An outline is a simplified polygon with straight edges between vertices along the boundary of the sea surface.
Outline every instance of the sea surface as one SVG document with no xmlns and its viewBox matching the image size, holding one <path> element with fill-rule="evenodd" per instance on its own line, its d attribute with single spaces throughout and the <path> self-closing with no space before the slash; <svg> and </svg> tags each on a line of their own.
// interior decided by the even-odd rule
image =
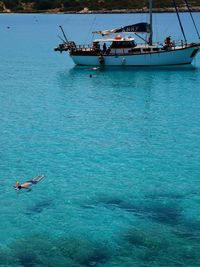
<svg viewBox="0 0 200 267">
<path fill-rule="evenodd" d="M 191 67 L 146 68 L 110 68 L 93 70 L 88 67 L 75 67 L 69 55 L 53 52 L 54 47 L 61 41 L 56 34 L 61 35 L 58 25 L 63 25 L 69 39 L 84 44 L 92 40 L 92 31 L 117 27 L 146 20 L 147 14 L 77 15 L 58 14 L 54 15 L 34 14 L 0 14 L 0 21 L 0 197 L 0 267 L 84 267 L 88 266 L 107 267 L 200 267 L 200 54 Z M 154 39 L 161 43 L 168 34 L 177 40 L 183 39 L 175 14 L 155 14 L 154 19 Z M 16 181 L 24 182 L 40 174 L 47 175 L 39 184 L 33 185 L 31 192 L 15 191 L 13 187 Z M 189 15 L 185 13 L 181 16 L 188 41 L 194 42 L 198 40 Z M 200 30 L 200 13 L 195 13 L 194 17 Z"/>
</svg>

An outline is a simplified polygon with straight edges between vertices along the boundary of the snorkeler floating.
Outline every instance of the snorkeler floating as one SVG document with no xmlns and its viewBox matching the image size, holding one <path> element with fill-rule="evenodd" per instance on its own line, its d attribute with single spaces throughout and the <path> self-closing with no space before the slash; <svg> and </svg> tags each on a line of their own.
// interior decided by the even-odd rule
<svg viewBox="0 0 200 267">
<path fill-rule="evenodd" d="M 35 177 L 34 178 L 30 180 L 25 182 L 26 183 L 21 184 L 18 182 L 17 181 L 14 187 L 16 191 L 17 190 L 26 189 L 27 191 L 31 191 L 31 188 L 29 188 L 32 184 L 36 184 L 42 180 L 45 176 L 43 175 Z"/>
</svg>

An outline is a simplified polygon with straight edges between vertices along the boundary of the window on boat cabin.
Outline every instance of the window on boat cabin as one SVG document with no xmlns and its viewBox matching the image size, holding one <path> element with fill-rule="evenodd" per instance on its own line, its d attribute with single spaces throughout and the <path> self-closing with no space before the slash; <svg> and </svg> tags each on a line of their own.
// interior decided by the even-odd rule
<svg viewBox="0 0 200 267">
<path fill-rule="evenodd" d="M 150 52 L 152 50 L 149 48 L 143 48 L 143 52 Z"/>
<path fill-rule="evenodd" d="M 161 49 L 157 47 L 158 48 L 153 48 L 153 51 L 159 51 Z"/>
<path fill-rule="evenodd" d="M 136 45 L 135 41 L 133 40 L 131 41 L 113 41 L 112 45 L 111 43 L 111 48 L 126 48 L 135 47 Z"/>
<path fill-rule="evenodd" d="M 135 48 L 128 50 L 128 53 L 133 53 L 138 54 L 139 53 L 140 54 L 141 53 L 141 49 L 139 48 Z"/>
</svg>

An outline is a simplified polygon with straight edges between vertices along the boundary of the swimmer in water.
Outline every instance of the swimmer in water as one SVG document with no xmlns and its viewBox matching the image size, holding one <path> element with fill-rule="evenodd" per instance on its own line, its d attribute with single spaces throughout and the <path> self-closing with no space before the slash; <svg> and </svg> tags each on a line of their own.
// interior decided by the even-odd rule
<svg viewBox="0 0 200 267">
<path fill-rule="evenodd" d="M 32 184 L 36 184 L 42 180 L 45 176 L 43 174 L 42 176 L 38 176 L 30 180 L 25 182 L 26 183 L 21 184 L 18 182 L 17 181 L 14 187 L 16 191 L 17 190 L 26 189 L 28 192 L 31 191 L 31 188 L 29 188 Z"/>
</svg>

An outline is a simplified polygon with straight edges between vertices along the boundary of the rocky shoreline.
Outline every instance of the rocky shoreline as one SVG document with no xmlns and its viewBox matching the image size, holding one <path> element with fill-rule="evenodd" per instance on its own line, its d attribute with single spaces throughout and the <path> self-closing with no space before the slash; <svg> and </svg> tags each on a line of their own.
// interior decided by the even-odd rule
<svg viewBox="0 0 200 267">
<path fill-rule="evenodd" d="M 128 9 L 110 10 L 102 10 L 94 11 L 96 10 L 91 11 L 86 8 L 84 10 L 77 12 L 63 12 L 66 13 L 91 14 L 106 14 L 127 13 L 148 13 L 149 11 L 149 9 L 148 8 L 136 9 Z M 175 11 L 175 9 L 173 8 L 153 8 L 153 12 L 156 13 L 174 13 Z M 194 12 L 200 12 L 200 6 L 198 6 L 191 8 L 191 11 Z M 179 7 L 179 12 L 188 12 L 188 9 L 185 7 Z"/>
<path fill-rule="evenodd" d="M 19 12 L 14 12 L 8 9 L 4 8 L 4 9 L 0 11 L 0 13 L 37 13 L 56 14 L 117 14 L 136 13 L 147 13 L 149 12 L 148 8 L 136 9 L 126 9 L 108 10 L 90 10 L 87 8 L 82 9 L 84 10 L 78 11 L 64 11 L 61 9 L 41 10 L 26 9 L 18 11 Z M 176 9 L 172 8 L 153 8 L 153 12 L 156 13 L 174 13 Z M 191 10 L 193 12 L 200 12 L 200 6 L 194 6 L 196 7 L 192 7 Z M 188 12 L 188 9 L 185 7 L 179 7 L 179 12 Z"/>
</svg>

